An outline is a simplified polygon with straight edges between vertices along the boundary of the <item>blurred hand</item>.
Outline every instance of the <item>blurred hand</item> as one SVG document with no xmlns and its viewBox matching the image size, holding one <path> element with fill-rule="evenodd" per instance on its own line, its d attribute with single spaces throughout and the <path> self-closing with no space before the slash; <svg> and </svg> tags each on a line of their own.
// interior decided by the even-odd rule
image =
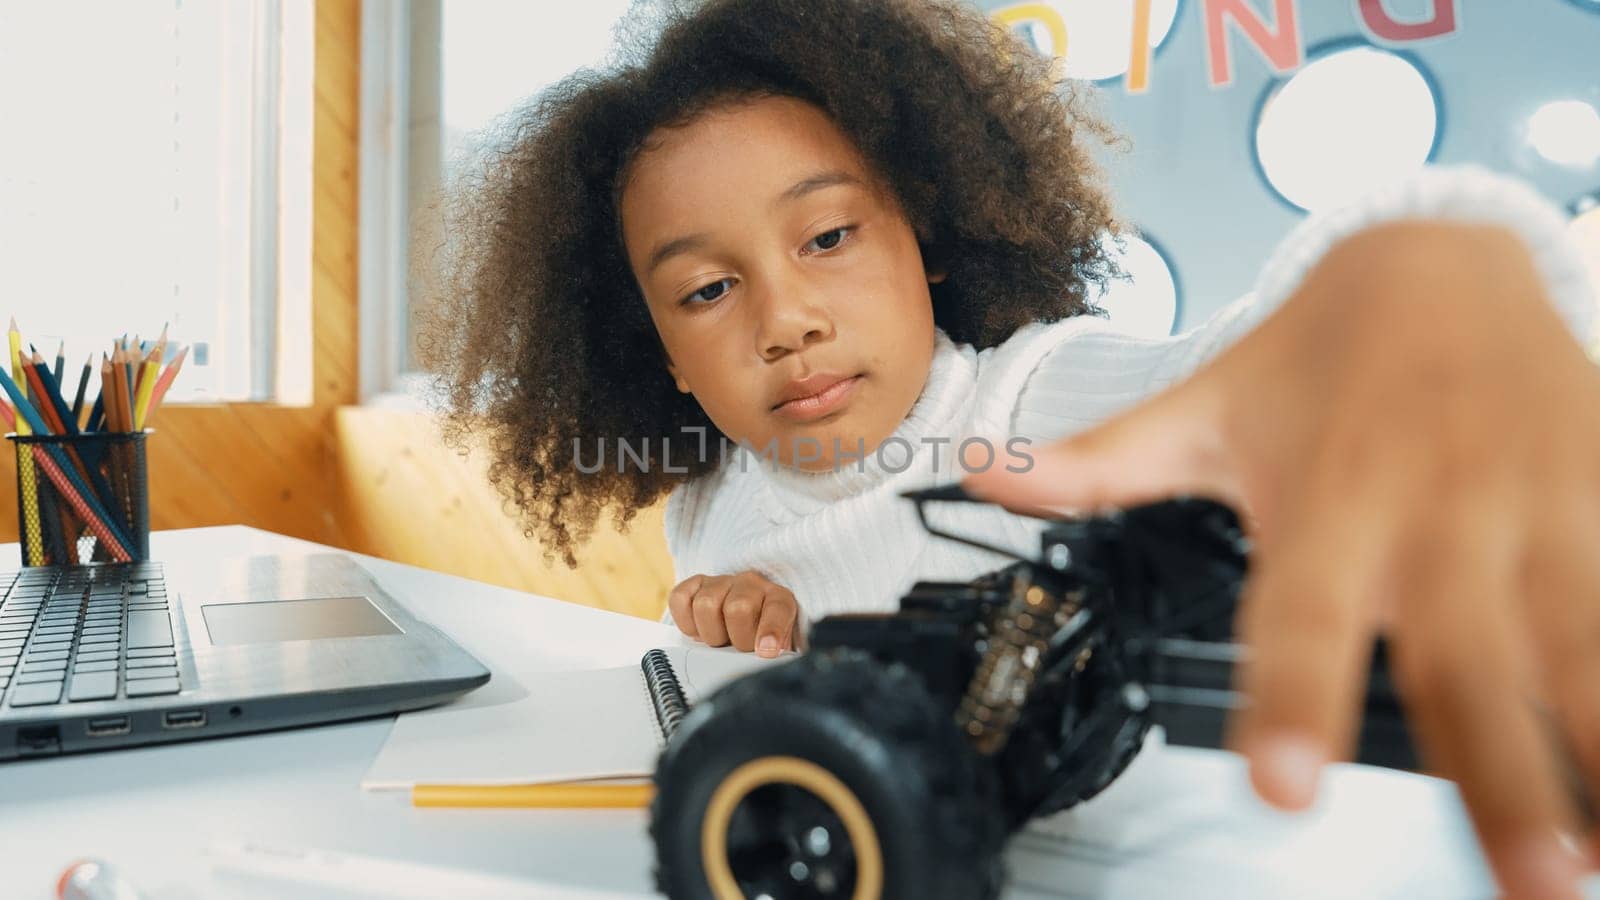
<svg viewBox="0 0 1600 900">
<path fill-rule="evenodd" d="M 1556 737 L 1571 746 L 1592 792 L 1600 787 L 1600 374 L 1552 307 L 1523 243 L 1501 228 L 1413 221 L 1372 227 L 1335 247 L 1280 309 L 1192 377 L 1098 428 L 1039 451 L 1026 474 L 994 469 L 966 480 L 969 491 L 1016 508 L 1088 509 L 1132 505 L 1182 493 L 1231 503 L 1252 529 L 1253 557 L 1237 625 L 1253 652 L 1238 678 L 1250 704 L 1230 725 L 1229 744 L 1247 756 L 1257 793 L 1280 808 L 1303 808 L 1313 801 L 1319 767 L 1353 752 L 1374 634 L 1381 626 L 1392 643 L 1394 675 L 1429 767 L 1457 782 L 1502 887 L 1517 896 L 1573 896 L 1585 861 L 1569 838 L 1578 822 L 1558 774 Z"/>
<path fill-rule="evenodd" d="M 780 651 L 794 648 L 794 630 L 798 615 L 798 605 L 792 593 L 755 572 L 748 571 L 733 575 L 713 576 L 695 575 L 676 585 L 669 594 L 668 607 L 673 619 L 684 634 L 715 647 L 731 644 L 739 650 L 770 658 L 778 656 Z"/>
</svg>

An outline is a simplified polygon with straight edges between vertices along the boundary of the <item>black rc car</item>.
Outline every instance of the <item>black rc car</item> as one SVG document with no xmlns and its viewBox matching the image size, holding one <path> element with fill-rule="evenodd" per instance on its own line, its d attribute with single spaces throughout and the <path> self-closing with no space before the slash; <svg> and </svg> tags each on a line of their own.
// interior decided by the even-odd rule
<svg viewBox="0 0 1600 900">
<path fill-rule="evenodd" d="M 1047 526 L 1037 559 L 1021 561 L 966 583 L 918 583 L 901 600 L 897 614 L 832 616 L 814 624 L 807 654 L 737 680 L 696 706 L 675 731 L 659 762 L 651 821 L 658 888 L 673 898 L 985 898 L 997 896 L 1004 882 L 1002 851 L 1009 835 L 1027 822 L 1092 798 L 1125 770 L 1154 724 L 1164 727 L 1167 743 L 1220 747 L 1225 716 L 1239 700 L 1231 687 L 1232 668 L 1245 649 L 1233 641 L 1233 618 L 1247 563 L 1247 541 L 1232 510 L 1208 500 L 1182 499 Z M 1375 651 L 1358 758 L 1364 762 L 1411 769 L 1415 761 L 1380 641 Z M 1008 551 L 930 528 L 922 504 L 935 501 L 970 502 L 958 487 L 909 494 L 930 533 L 1012 555 Z"/>
</svg>

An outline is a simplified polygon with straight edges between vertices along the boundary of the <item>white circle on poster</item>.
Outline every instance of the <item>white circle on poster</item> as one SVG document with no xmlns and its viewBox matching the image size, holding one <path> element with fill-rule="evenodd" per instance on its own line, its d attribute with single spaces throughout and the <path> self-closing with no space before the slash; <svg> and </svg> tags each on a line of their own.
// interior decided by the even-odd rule
<svg viewBox="0 0 1600 900">
<path fill-rule="evenodd" d="M 1289 202 L 1309 212 L 1348 204 L 1381 184 L 1398 180 L 1421 167 L 1430 157 L 1439 127 L 1439 104 L 1425 75 L 1410 60 L 1391 52 L 1371 47 L 1352 47 L 1335 51 L 1309 63 L 1270 94 L 1259 112 L 1254 145 L 1261 170 L 1272 187 Z"/>
<path fill-rule="evenodd" d="M 1108 314 L 1110 323 L 1119 331 L 1143 337 L 1163 337 L 1171 334 L 1176 324 L 1179 299 L 1177 280 L 1169 260 L 1153 243 L 1137 235 L 1123 235 L 1121 250 L 1109 236 L 1101 244 L 1127 277 L 1110 281 L 1093 301 Z"/>
</svg>

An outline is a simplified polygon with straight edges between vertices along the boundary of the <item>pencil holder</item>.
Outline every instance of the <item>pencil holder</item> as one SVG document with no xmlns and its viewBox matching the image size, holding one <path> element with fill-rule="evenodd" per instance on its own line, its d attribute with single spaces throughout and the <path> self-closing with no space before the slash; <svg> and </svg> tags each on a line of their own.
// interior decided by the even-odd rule
<svg viewBox="0 0 1600 900">
<path fill-rule="evenodd" d="M 95 432 L 77 435 L 6 435 L 14 444 L 16 456 L 20 544 L 23 566 L 142 561 L 149 558 L 149 529 L 146 445 L 147 433 Z"/>
</svg>

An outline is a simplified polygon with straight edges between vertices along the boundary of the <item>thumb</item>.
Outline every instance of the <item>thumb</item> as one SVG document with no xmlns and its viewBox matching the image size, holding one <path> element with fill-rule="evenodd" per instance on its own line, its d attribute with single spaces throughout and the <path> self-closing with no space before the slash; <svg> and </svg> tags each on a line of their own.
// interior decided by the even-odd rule
<svg viewBox="0 0 1600 900">
<path fill-rule="evenodd" d="M 1182 383 L 1089 430 L 1053 444 L 1018 452 L 1012 462 L 973 473 L 962 485 L 972 495 L 1022 512 L 1087 512 L 1108 507 L 1128 507 L 1177 495 L 1196 494 L 1236 504 L 1239 499 L 1233 464 L 1225 444 L 1220 391 L 1211 380 Z"/>
</svg>

